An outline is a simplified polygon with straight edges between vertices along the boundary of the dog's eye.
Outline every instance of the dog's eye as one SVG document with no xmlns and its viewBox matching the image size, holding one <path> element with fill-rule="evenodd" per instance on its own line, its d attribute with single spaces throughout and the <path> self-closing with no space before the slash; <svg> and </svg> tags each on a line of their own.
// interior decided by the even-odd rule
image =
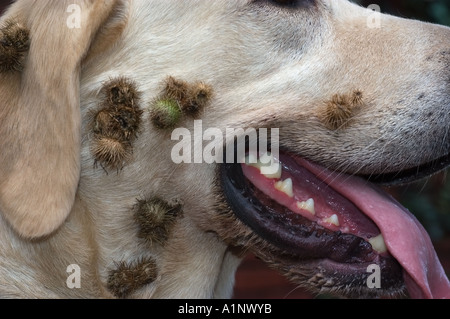
<svg viewBox="0 0 450 319">
<path fill-rule="evenodd" d="M 304 7 L 313 3 L 315 1 L 313 0 L 270 0 L 269 2 L 280 7 L 291 8 L 296 9 L 294 8 L 299 8 Z"/>
</svg>

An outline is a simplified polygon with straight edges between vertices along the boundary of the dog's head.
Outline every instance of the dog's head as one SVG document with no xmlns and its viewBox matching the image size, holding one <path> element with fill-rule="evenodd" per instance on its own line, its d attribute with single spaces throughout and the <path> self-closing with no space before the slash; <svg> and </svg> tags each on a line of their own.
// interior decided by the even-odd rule
<svg viewBox="0 0 450 319">
<path fill-rule="evenodd" d="M 17 2 L 4 19 L 3 35 L 12 51 L 4 50 L 2 63 L 0 149 L 0 209 L 6 222 L 24 238 L 49 236 L 64 223 L 65 231 L 81 226 L 74 221 L 65 221 L 70 212 L 79 214 L 73 199 L 90 217 L 100 253 L 100 277 L 106 278 L 110 262 L 130 261 L 151 255 L 159 264 L 160 273 L 153 296 L 188 296 L 191 288 L 216 278 L 210 296 L 230 288 L 222 281 L 237 267 L 232 256 L 251 251 L 297 283 L 317 291 L 356 296 L 398 295 L 407 287 L 412 297 L 449 297 L 449 286 L 426 232 L 409 213 L 372 183 L 396 184 L 410 182 L 442 170 L 450 164 L 450 29 L 384 15 L 341 0 L 111 1 L 50 1 L 30 6 L 26 0 Z M 380 271 L 380 290 L 370 284 L 372 271 Z M 251 140 L 259 140 L 259 149 L 252 147 Z"/>
</svg>

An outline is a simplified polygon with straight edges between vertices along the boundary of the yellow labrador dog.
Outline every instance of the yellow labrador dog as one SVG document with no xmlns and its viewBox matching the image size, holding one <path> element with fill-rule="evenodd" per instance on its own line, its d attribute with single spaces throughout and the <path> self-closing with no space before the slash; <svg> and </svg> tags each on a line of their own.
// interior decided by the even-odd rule
<svg viewBox="0 0 450 319">
<path fill-rule="evenodd" d="M 407 296 L 414 298 L 450 298 L 450 285 L 425 230 L 410 213 L 374 184 L 404 184 L 430 175 L 450 165 L 450 32 L 448 28 L 382 15 L 344 0 L 38 0 L 17 0 L 0 20 L 0 296 L 50 298 L 225 298 L 232 296 L 235 270 L 246 253 L 252 252 L 297 284 L 315 291 L 351 297 Z"/>
</svg>

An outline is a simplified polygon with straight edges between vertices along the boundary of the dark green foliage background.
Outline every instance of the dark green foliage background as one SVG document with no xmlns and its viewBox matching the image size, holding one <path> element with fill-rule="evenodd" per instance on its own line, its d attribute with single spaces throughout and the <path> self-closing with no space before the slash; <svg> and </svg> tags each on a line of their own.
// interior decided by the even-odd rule
<svg viewBox="0 0 450 319">
<path fill-rule="evenodd" d="M 421 20 L 450 26 L 450 0 L 354 0 L 352 1 L 367 7 L 371 4 L 377 4 L 380 6 L 383 13 L 387 13 L 407 18 L 412 18 Z"/>
</svg>

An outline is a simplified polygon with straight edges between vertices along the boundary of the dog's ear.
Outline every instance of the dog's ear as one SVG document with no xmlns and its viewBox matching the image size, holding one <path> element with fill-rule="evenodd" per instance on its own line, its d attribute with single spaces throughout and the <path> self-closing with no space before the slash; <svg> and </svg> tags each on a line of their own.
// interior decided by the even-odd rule
<svg viewBox="0 0 450 319">
<path fill-rule="evenodd" d="M 40 1 L 18 0 L 2 18 L 0 37 L 0 213 L 19 234 L 26 238 L 38 238 L 52 233 L 60 227 L 72 209 L 80 176 L 81 121 L 80 102 L 80 74 L 83 63 L 104 51 L 120 36 L 126 24 L 129 0 L 50 0 Z"/>
</svg>

